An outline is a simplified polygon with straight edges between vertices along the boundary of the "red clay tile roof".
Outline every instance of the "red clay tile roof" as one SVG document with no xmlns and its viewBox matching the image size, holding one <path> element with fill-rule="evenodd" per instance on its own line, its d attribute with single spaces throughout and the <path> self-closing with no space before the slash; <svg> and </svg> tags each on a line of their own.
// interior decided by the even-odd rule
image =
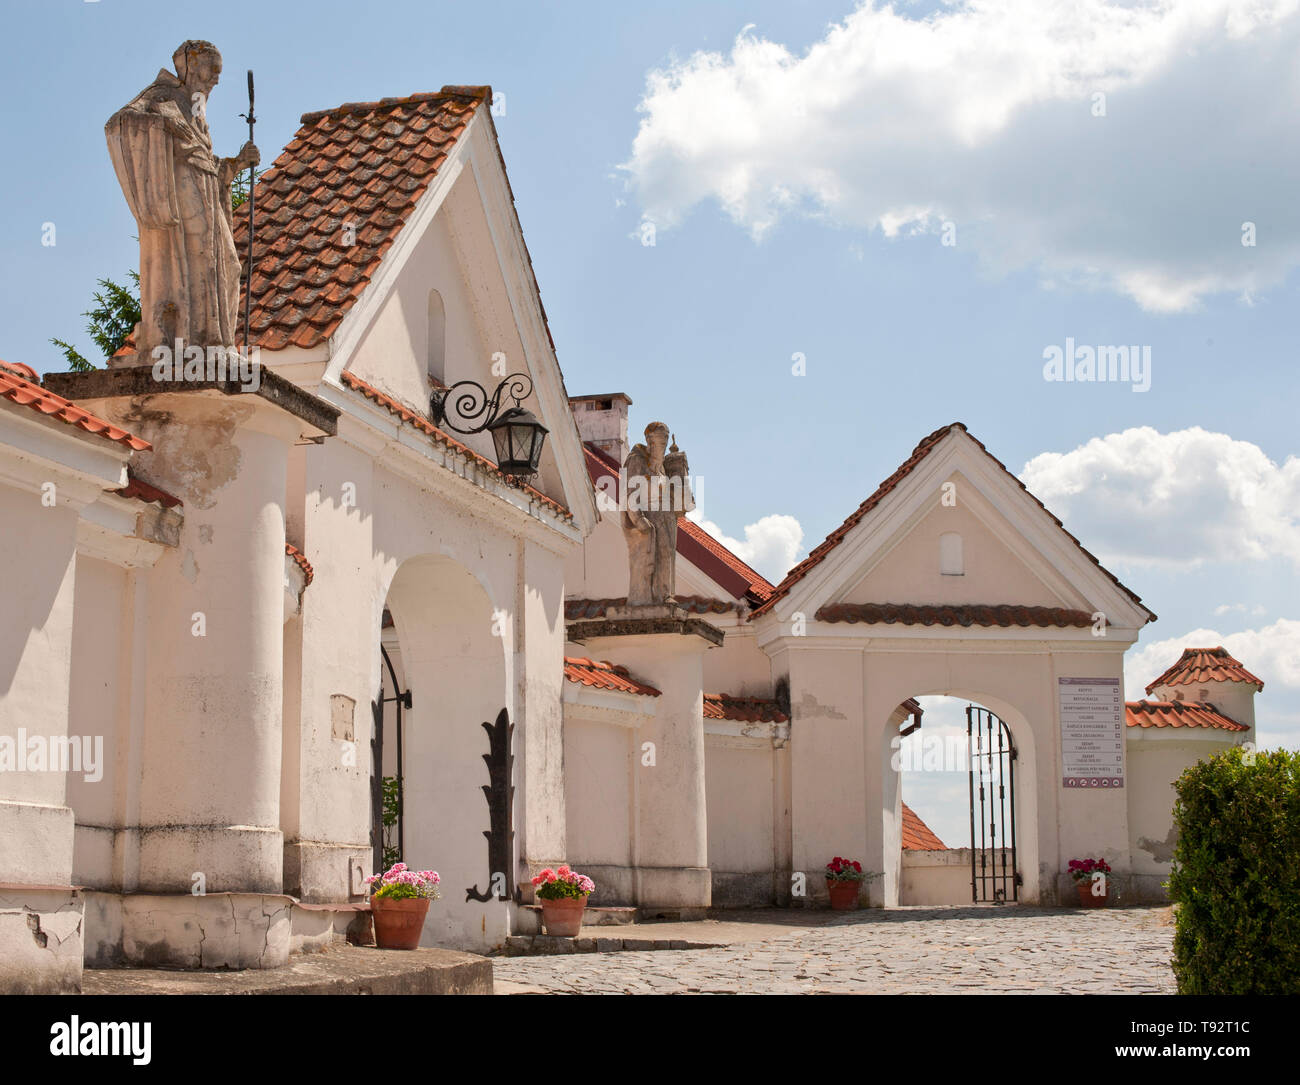
<svg viewBox="0 0 1300 1085">
<path fill-rule="evenodd" d="M 631 678 L 625 667 L 581 657 L 564 657 L 564 677 L 569 681 L 596 688 L 648 696 L 660 696 L 661 692 L 655 688 Z"/>
<path fill-rule="evenodd" d="M 770 598 L 775 589 L 774 585 L 733 553 L 701 527 L 685 517 L 680 517 L 678 523 L 678 547 L 682 548 L 682 538 L 683 534 L 701 546 L 725 565 L 744 579 L 748 585 L 747 593 L 755 603 L 761 604 Z"/>
<path fill-rule="evenodd" d="M 148 503 L 157 503 L 166 508 L 170 508 L 183 505 L 182 500 L 128 473 L 128 485 L 112 492 L 123 497 L 136 499 Z"/>
<path fill-rule="evenodd" d="M 1160 685 L 1189 685 L 1207 682 L 1234 681 L 1255 684 L 1258 692 L 1263 690 L 1265 683 L 1246 669 L 1222 647 L 1211 648 L 1186 648 L 1176 663 L 1146 687 L 1148 695 Z"/>
<path fill-rule="evenodd" d="M 1086 627 L 1093 624 L 1091 616 L 1083 611 L 1061 608 L 1013 605 L 922 605 L 865 603 L 861 604 L 835 604 L 822 607 L 814 614 L 817 621 L 832 622 L 959 626 Z"/>
<path fill-rule="evenodd" d="M 1235 732 L 1248 731 L 1249 727 L 1234 721 L 1217 710 L 1214 705 L 1204 702 L 1160 702 L 1143 700 L 1125 703 L 1126 724 L 1130 727 L 1212 728 Z"/>
<path fill-rule="evenodd" d="M 6 370 L 34 383 L 40 383 L 40 377 L 33 368 L 22 363 L 11 363 L 0 359 L 0 371 Z"/>
<path fill-rule="evenodd" d="M 478 107 L 491 99 L 489 87 L 445 87 L 440 92 L 343 105 L 331 110 L 302 114 L 302 127 L 256 184 L 256 209 L 250 325 L 253 340 L 267 350 L 314 346 L 329 338 L 368 283 Z M 235 211 L 234 232 L 241 260 L 247 255 L 248 202 Z"/>
<path fill-rule="evenodd" d="M 305 577 L 304 587 L 312 582 L 314 576 L 314 572 L 313 568 L 299 549 L 291 544 L 285 543 L 285 552 L 288 557 L 292 558 L 303 572 Z"/>
<path fill-rule="evenodd" d="M 151 444 L 78 407 L 72 402 L 45 389 L 19 373 L 23 371 L 32 372 L 28 367 L 12 363 L 5 363 L 0 369 L 0 398 L 77 427 L 87 432 L 124 445 L 135 451 L 151 450 Z"/>
<path fill-rule="evenodd" d="M 436 441 L 465 457 L 509 484 L 524 490 L 565 519 L 572 523 L 572 515 L 566 507 L 530 485 L 519 483 L 502 473 L 496 464 L 475 452 L 430 422 L 419 414 L 345 370 L 341 375 L 342 383 L 382 406 L 399 417 L 401 421 L 431 436 Z"/>
<path fill-rule="evenodd" d="M 902 850 L 948 850 L 946 846 L 906 803 L 902 803 Z"/>
<path fill-rule="evenodd" d="M 744 722 L 771 722 L 782 723 L 789 722 L 789 717 L 781 709 L 775 701 L 752 698 L 735 697 L 727 694 L 711 694 L 705 693 L 703 697 L 703 718 L 714 719 L 723 719 Z"/>
<path fill-rule="evenodd" d="M 700 527 L 683 516 L 679 518 L 677 544 L 679 553 L 726 589 L 746 598 L 756 606 L 769 598 L 775 589 L 770 582 Z M 619 475 L 621 468 L 615 459 L 591 442 L 584 442 L 588 472 L 595 487 L 616 500 L 619 494 Z M 612 481 L 602 483 L 607 478 Z"/>
<path fill-rule="evenodd" d="M 750 615 L 751 620 L 768 611 L 838 546 L 852 529 L 910 474 L 952 430 L 962 430 L 999 467 L 1026 492 L 1092 563 L 1149 615 L 1147 622 L 1156 620 L 1156 615 L 1141 604 L 1141 599 L 1101 565 L 1098 559 L 1088 551 L 1038 499 L 976 438 L 971 435 L 963 423 L 957 422 L 942 427 L 924 438 L 916 447 L 908 459 L 888 478 L 837 528 L 785 577 L 765 603 Z"/>
<path fill-rule="evenodd" d="M 609 608 L 627 606 L 627 597 L 617 598 L 595 599 L 565 598 L 565 617 L 568 622 L 603 617 Z M 712 599 L 704 596 L 677 596 L 677 603 L 680 608 L 690 613 L 700 614 L 719 613 L 736 613 L 741 606 L 733 601 Z"/>
</svg>

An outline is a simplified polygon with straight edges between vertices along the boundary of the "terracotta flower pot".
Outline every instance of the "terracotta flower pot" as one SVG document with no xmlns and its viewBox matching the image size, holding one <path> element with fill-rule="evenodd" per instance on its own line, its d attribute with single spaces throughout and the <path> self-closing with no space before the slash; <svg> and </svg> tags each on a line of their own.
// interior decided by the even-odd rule
<svg viewBox="0 0 1300 1085">
<path fill-rule="evenodd" d="M 541 899 L 542 914 L 545 933 L 556 936 L 567 937 L 576 937 L 579 933 L 586 904 L 586 896 L 582 896 L 575 898 Z"/>
<path fill-rule="evenodd" d="M 423 925 L 431 902 L 428 897 L 401 899 L 371 898 L 371 911 L 374 924 L 376 945 L 382 949 L 412 950 L 418 947 Z"/>
<path fill-rule="evenodd" d="M 831 908 L 835 910 L 856 910 L 858 906 L 858 901 L 861 883 L 853 880 L 835 880 L 827 879 L 827 887 L 830 898 Z"/>
<path fill-rule="evenodd" d="M 1106 892 L 1100 896 L 1092 894 L 1092 882 L 1088 880 L 1079 882 L 1076 885 L 1080 906 L 1084 908 L 1103 908 L 1108 905 L 1109 897 L 1109 885 L 1106 886 Z"/>
</svg>

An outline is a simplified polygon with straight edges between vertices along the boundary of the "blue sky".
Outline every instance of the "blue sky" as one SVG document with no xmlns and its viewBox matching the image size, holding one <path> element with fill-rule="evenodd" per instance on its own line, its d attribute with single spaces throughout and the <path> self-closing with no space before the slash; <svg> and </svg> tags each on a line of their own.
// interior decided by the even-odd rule
<svg viewBox="0 0 1300 1085">
<path fill-rule="evenodd" d="M 496 126 L 570 393 L 628 392 L 635 428 L 664 415 L 702 478 L 701 514 L 774 579 L 845 517 L 935 427 L 960 419 L 1160 616 L 1131 655 L 1130 673 L 1147 681 L 1175 659 L 1183 638 L 1223 642 L 1268 684 L 1257 704 L 1263 743 L 1300 747 L 1300 649 L 1296 325 L 1300 236 L 1297 47 L 1300 23 L 1293 4 L 1190 0 L 1174 15 L 1143 3 L 1052 5 L 1006 0 L 948 6 L 901 3 L 893 13 L 842 2 L 450 5 L 419 3 L 206 4 L 63 0 L 7 11 L 9 54 L 0 70 L 6 145 L 22 151 L 2 178 L 0 356 L 45 370 L 64 368 L 48 337 L 69 337 L 89 353 L 80 315 L 99 276 L 121 277 L 138 263 L 134 229 L 106 153 L 102 123 L 151 79 L 183 38 L 210 38 L 224 53 L 225 73 L 207 109 L 218 150 L 232 155 L 245 137 L 243 70 L 257 72 L 258 143 L 268 164 L 310 110 L 459 83 L 489 83 L 506 98 Z M 1044 350 L 1066 343 L 1150 347 L 1151 385 L 1044 381 Z M 44 223 L 55 223 L 56 245 L 41 245 Z M 791 375 L 796 351 L 806 358 L 806 376 Z M 642 223 L 655 224 L 654 246 L 642 244 Z M 1257 244 L 1240 244 L 1249 221 Z"/>
</svg>

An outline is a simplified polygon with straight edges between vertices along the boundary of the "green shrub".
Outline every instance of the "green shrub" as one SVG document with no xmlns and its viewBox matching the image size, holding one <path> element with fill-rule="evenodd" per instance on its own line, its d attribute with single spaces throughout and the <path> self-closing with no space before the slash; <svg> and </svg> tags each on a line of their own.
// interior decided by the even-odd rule
<svg viewBox="0 0 1300 1085">
<path fill-rule="evenodd" d="M 1300 993 L 1300 754 L 1291 751 L 1245 752 L 1238 747 L 1188 768 L 1176 782 L 1175 824 L 1178 836 L 1168 888 L 1176 905 L 1173 967 L 1180 994 Z"/>
</svg>

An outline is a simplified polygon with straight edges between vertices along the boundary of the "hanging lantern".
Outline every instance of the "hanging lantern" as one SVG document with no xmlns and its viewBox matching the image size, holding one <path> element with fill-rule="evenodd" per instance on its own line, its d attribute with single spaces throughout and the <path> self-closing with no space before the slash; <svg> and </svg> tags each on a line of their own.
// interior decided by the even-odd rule
<svg viewBox="0 0 1300 1085">
<path fill-rule="evenodd" d="M 514 478 L 534 477 L 537 473 L 546 436 L 549 432 L 531 412 L 517 406 L 505 410 L 487 428 L 491 434 L 495 445 L 498 466 L 503 473 Z"/>
</svg>

